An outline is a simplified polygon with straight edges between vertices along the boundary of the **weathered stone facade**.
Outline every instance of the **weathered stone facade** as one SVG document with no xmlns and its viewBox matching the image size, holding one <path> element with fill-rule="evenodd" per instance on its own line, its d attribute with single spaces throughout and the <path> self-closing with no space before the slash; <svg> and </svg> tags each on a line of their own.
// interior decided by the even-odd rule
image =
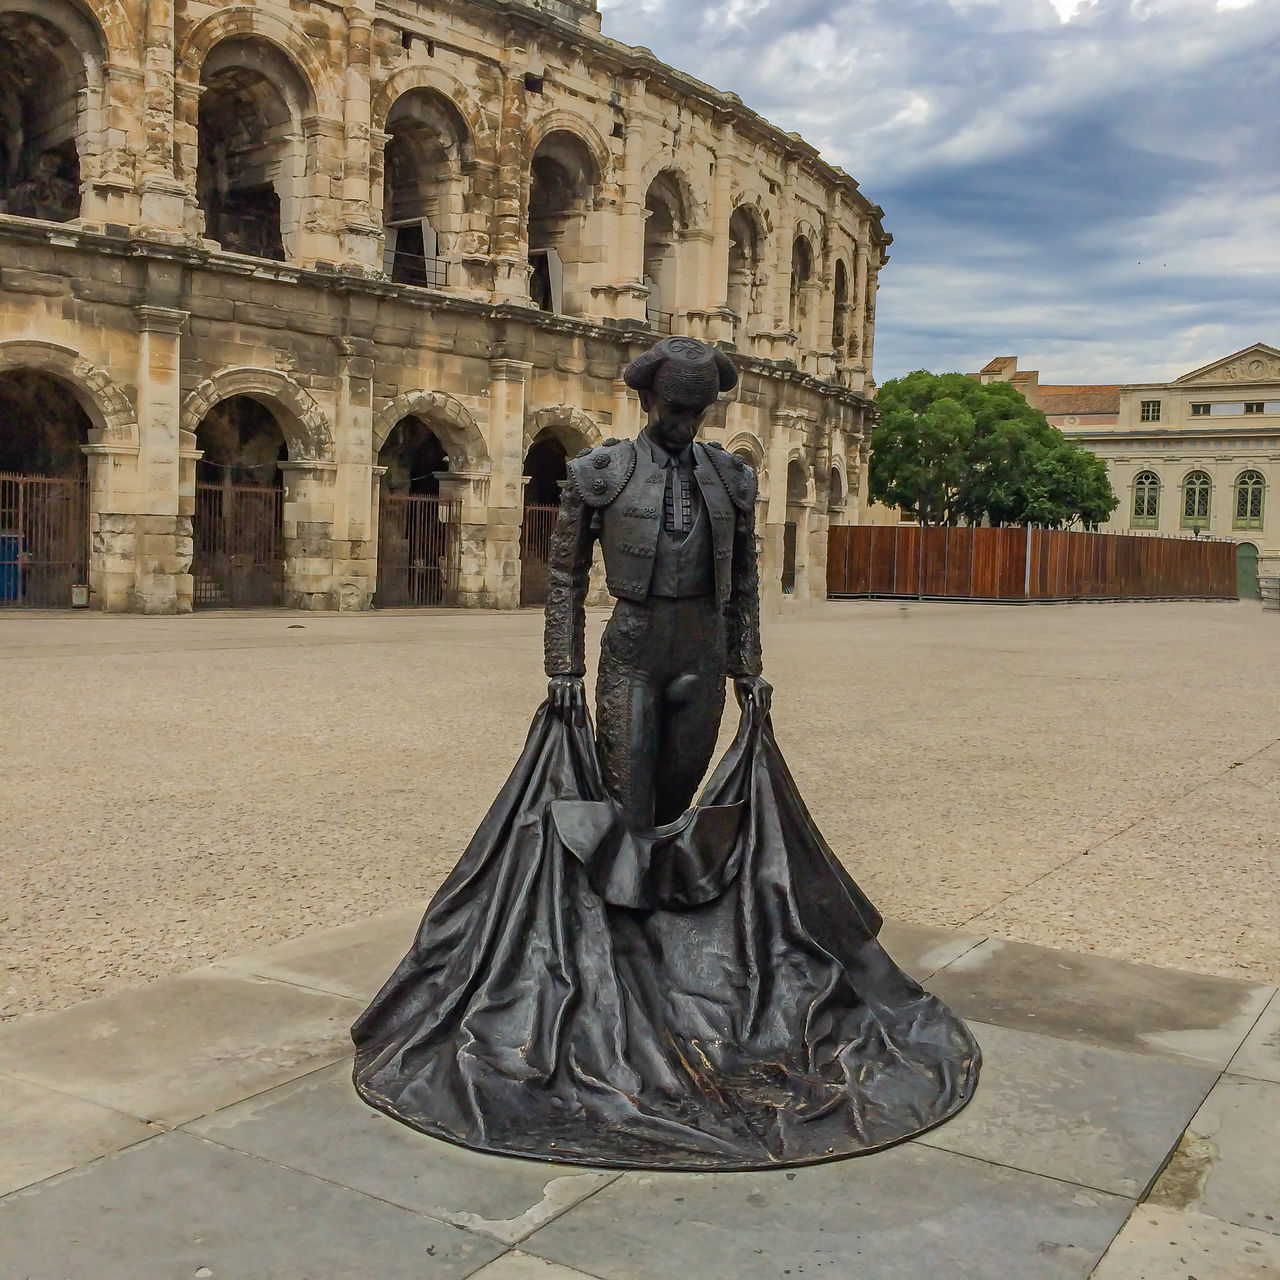
<svg viewBox="0 0 1280 1280">
<path fill-rule="evenodd" d="M 538 440 L 572 451 L 640 426 L 639 402 L 620 380 L 627 361 L 668 330 L 724 344 L 741 367 L 741 391 L 708 422 L 707 435 L 748 456 L 760 472 L 765 589 L 803 599 L 824 594 L 826 526 L 858 518 L 860 455 L 869 427 L 875 291 L 888 244 L 879 209 L 803 141 L 768 124 L 737 100 L 600 34 L 593 0 L 451 0 L 390 6 L 298 0 L 225 5 L 175 0 L 0 0 L 0 124 L 0 374 L 32 370 L 70 388 L 87 418 L 91 584 L 96 607 L 172 614 L 193 607 L 192 551 L 199 555 L 198 470 L 215 465 L 203 434 L 218 408 L 242 396 L 265 409 L 279 436 L 279 455 L 231 453 L 216 462 L 230 475 L 270 469 L 281 492 L 282 604 L 309 609 L 366 609 L 378 580 L 379 492 L 396 428 L 412 418 L 430 429 L 443 456 L 427 487 L 458 505 L 459 603 L 513 608 L 519 601 L 526 460 Z"/>
</svg>

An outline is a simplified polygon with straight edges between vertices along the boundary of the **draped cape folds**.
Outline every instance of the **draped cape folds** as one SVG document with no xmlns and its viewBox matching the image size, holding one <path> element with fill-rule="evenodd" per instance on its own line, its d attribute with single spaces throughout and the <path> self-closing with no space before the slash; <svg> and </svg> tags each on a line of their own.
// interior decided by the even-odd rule
<svg viewBox="0 0 1280 1280">
<path fill-rule="evenodd" d="M 475 1150 L 592 1166 L 682 1170 L 748 1170 L 799 1164 L 871 1152 L 923 1132 L 957 1113 L 973 1095 L 980 1063 L 979 1048 L 964 1023 L 897 968 L 876 939 L 882 918 L 830 851 L 808 814 L 774 739 L 769 719 L 748 703 L 734 741 L 694 806 L 680 821 L 654 831 L 628 832 L 602 783 L 591 726 L 566 724 L 542 704 L 518 763 L 462 858 L 431 902 L 411 950 L 354 1027 L 356 1088 L 367 1103 L 420 1131 Z"/>
</svg>

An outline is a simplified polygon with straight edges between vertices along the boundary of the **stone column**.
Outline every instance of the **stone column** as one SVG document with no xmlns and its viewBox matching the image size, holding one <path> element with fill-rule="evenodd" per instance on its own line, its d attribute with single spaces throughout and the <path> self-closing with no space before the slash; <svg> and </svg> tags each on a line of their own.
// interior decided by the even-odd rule
<svg viewBox="0 0 1280 1280">
<path fill-rule="evenodd" d="M 520 540 L 523 519 L 525 380 L 533 364 L 509 359 L 490 360 L 490 446 L 492 474 L 488 490 L 485 523 L 484 603 L 491 607 L 506 609 L 518 608 L 520 596 Z"/>
<path fill-rule="evenodd" d="M 870 266 L 865 295 L 865 306 L 861 336 L 861 360 L 865 373 L 864 384 L 873 380 L 874 332 L 875 326 L 876 302 L 878 287 L 878 270 Z"/>
<path fill-rule="evenodd" d="M 336 608 L 339 602 L 334 570 L 334 520 L 339 466 L 336 462 L 307 460 L 279 463 L 284 480 L 283 533 L 284 573 L 284 600 L 286 607 L 318 611 Z"/>
<path fill-rule="evenodd" d="M 492 244 L 495 267 L 494 300 L 529 303 L 528 235 L 525 219 L 526 188 L 531 157 L 525 154 L 526 103 L 524 48 L 511 48 L 506 51 L 512 60 L 502 68 L 502 105 L 494 199 Z"/>
<path fill-rule="evenodd" d="M 731 119 L 719 123 L 716 139 L 716 155 L 712 177 L 712 191 L 710 205 L 710 234 L 705 264 L 704 295 L 709 312 L 706 337 L 708 341 L 734 341 L 733 323 L 728 314 L 728 278 L 730 247 L 729 225 L 732 213 L 732 160 L 735 144 L 735 133 Z M 738 343 L 739 348 L 745 350 L 747 345 L 745 340 Z"/>
<path fill-rule="evenodd" d="M 450 471 L 437 473 L 440 499 L 460 503 L 461 541 L 459 559 L 458 604 L 462 607 L 485 607 L 495 603 L 489 584 L 489 568 L 490 496 L 493 478 L 489 472 L 464 472 Z"/>
<path fill-rule="evenodd" d="M 346 68 L 344 86 L 344 155 L 342 189 L 343 210 L 342 263 L 373 273 L 381 272 L 381 218 L 373 209 L 370 168 L 372 138 L 370 85 L 372 33 L 372 6 L 367 3 L 352 3 L 343 10 L 347 25 Z"/>
<path fill-rule="evenodd" d="M 336 596 L 335 607 L 345 612 L 369 609 L 376 585 L 377 565 L 377 482 L 372 454 L 374 345 L 367 337 L 347 337 L 338 339 L 339 386 L 335 415 L 335 454 L 338 470 L 335 482 L 332 541 Z M 372 299 L 352 297 L 347 323 L 360 319 L 350 312 L 367 309 Z"/>
<path fill-rule="evenodd" d="M 610 265 L 610 276 L 617 289 L 614 314 L 617 318 L 644 321 L 649 299 L 643 287 L 646 192 L 642 172 L 646 156 L 645 139 L 649 122 L 645 104 L 646 84 L 641 76 L 626 82 L 623 90 L 627 106 L 627 119 L 623 158 L 619 179 L 622 206 L 615 220 L 617 236 Z"/>
</svg>

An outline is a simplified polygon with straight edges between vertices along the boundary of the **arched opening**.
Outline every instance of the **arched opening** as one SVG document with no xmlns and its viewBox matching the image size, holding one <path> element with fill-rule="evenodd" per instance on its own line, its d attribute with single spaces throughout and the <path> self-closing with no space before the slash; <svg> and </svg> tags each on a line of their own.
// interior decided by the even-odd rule
<svg viewBox="0 0 1280 1280">
<path fill-rule="evenodd" d="M 1238 544 L 1236 553 L 1237 593 L 1241 599 L 1256 599 L 1259 595 L 1258 568 L 1258 547 L 1249 541 Z"/>
<path fill-rule="evenodd" d="M 835 266 L 832 335 L 833 348 L 838 362 L 843 362 L 847 356 L 849 319 L 850 310 L 848 272 L 843 260 L 838 259 Z"/>
<path fill-rule="evenodd" d="M 679 251 L 680 239 L 688 221 L 684 198 L 676 175 L 668 171 L 657 176 L 649 187 L 645 204 L 643 282 L 649 290 L 646 306 L 646 317 L 651 327 L 663 333 L 671 333 L 677 303 L 679 282 Z"/>
<path fill-rule="evenodd" d="M 586 222 L 594 206 L 600 175 L 591 151 L 579 137 L 565 130 L 553 130 L 539 144 L 532 158 L 528 210 L 528 250 L 531 269 L 530 297 L 544 311 L 572 314 L 579 310 L 579 271 Z"/>
<path fill-rule="evenodd" d="M 1233 523 L 1234 529 L 1260 530 L 1263 528 L 1265 480 L 1262 474 L 1256 470 L 1251 469 L 1243 472 L 1237 477 L 1235 488 L 1235 501 Z"/>
<path fill-rule="evenodd" d="M 68 384 L 41 371 L 19 369 L 0 373 L 0 605 L 42 608 L 70 607 L 73 586 L 88 583 L 89 537 L 89 489 L 84 445 L 88 442 L 92 423 Z"/>
<path fill-rule="evenodd" d="M 1212 484 L 1209 475 L 1200 469 L 1191 472 L 1185 477 L 1182 488 L 1183 496 L 1181 527 L 1185 529 L 1191 529 L 1197 536 L 1201 533 L 1207 533 L 1209 529 Z"/>
<path fill-rule="evenodd" d="M 209 411 L 196 428 L 196 447 L 204 452 L 196 467 L 196 491 L 191 572 L 194 580 L 193 608 L 281 606 L 284 600 L 283 479 L 280 464 L 289 458 L 281 427 L 271 409 L 250 395 L 235 395 L 220 402 Z"/>
<path fill-rule="evenodd" d="M 812 248 L 807 238 L 802 235 L 796 237 L 793 243 L 789 312 L 790 329 L 803 337 L 808 316 L 808 286 L 813 276 L 814 263 Z"/>
<path fill-rule="evenodd" d="M 734 339 L 739 342 L 747 335 L 749 323 L 759 314 L 759 303 L 764 284 L 761 269 L 764 234 L 759 222 L 747 206 L 739 206 L 731 216 L 729 226 L 730 239 L 726 303 L 729 310 L 734 313 Z"/>
<path fill-rule="evenodd" d="M 521 583 L 520 602 L 522 606 L 542 606 L 547 598 L 550 544 L 560 500 L 561 487 L 567 476 L 567 452 L 561 440 L 549 430 L 544 430 L 535 438 L 526 455 L 523 474 L 528 478 L 525 486 L 521 544 Z"/>
<path fill-rule="evenodd" d="M 451 100 L 430 89 L 416 89 L 402 95 L 391 108 L 386 123 L 387 140 L 384 156 L 384 271 L 394 281 L 413 285 L 443 287 L 449 283 L 449 258 L 462 227 L 465 211 L 464 167 L 470 160 L 470 139 L 465 122 Z"/>
<path fill-rule="evenodd" d="M 834 512 L 842 511 L 845 506 L 845 497 L 843 477 L 839 467 L 832 466 L 829 473 L 828 492 L 828 503 L 829 511 Z"/>
<path fill-rule="evenodd" d="M 0 12 L 0 212 L 58 222 L 71 221 L 80 215 L 81 166 L 79 141 L 82 113 L 81 96 L 87 88 L 87 70 L 82 57 L 68 36 L 52 23 L 25 12 Z"/>
<path fill-rule="evenodd" d="M 264 39 L 252 37 L 227 39 L 214 48 L 202 66 L 198 121 L 197 197 L 204 213 L 206 235 L 229 251 L 278 260 L 285 260 L 303 191 L 305 147 L 301 124 L 308 110 L 308 93 L 298 73 L 283 55 Z"/>
<path fill-rule="evenodd" d="M 377 458 L 382 471 L 379 493 L 379 539 L 377 585 L 373 602 L 376 607 L 428 607 L 455 604 L 457 599 L 461 537 L 461 506 L 457 500 L 441 497 L 440 476 L 451 469 L 447 451 L 431 426 L 417 415 L 407 415 L 392 429 Z"/>
<path fill-rule="evenodd" d="M 1131 520 L 1131 527 L 1151 529 L 1159 528 L 1159 503 L 1160 483 L 1159 478 L 1153 471 L 1144 471 L 1135 476 L 1133 484 L 1133 500 Z"/>
<path fill-rule="evenodd" d="M 798 562 L 798 552 L 800 529 L 804 521 L 808 489 L 807 475 L 801 460 L 793 459 L 787 465 L 787 509 L 784 527 L 783 560 L 781 588 L 784 595 L 793 594 L 795 590 Z"/>
</svg>

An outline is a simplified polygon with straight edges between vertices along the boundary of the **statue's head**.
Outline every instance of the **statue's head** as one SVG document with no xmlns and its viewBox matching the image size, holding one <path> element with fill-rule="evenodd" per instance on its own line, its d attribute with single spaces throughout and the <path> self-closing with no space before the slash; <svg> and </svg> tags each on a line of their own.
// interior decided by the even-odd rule
<svg viewBox="0 0 1280 1280">
<path fill-rule="evenodd" d="M 642 407 L 648 415 L 648 433 L 664 448 L 676 452 L 692 442 L 707 411 L 721 392 L 732 389 L 738 382 L 737 371 L 725 353 L 699 340 L 682 336 L 663 339 L 650 350 L 630 363 L 623 374 L 626 384 L 638 391 Z"/>
</svg>

